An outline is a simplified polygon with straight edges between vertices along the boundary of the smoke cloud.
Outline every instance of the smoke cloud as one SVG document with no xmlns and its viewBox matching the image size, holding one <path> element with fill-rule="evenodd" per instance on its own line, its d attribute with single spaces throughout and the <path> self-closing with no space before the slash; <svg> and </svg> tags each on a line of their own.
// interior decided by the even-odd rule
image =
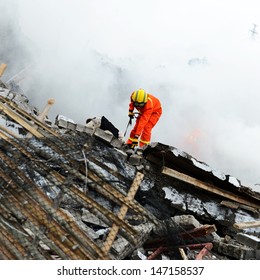
<svg viewBox="0 0 260 280">
<path fill-rule="evenodd" d="M 117 0 L 55 0 L 0 0 L 1 14 L 1 26 L 12 26 L 13 37 L 17 40 L 16 52 L 12 51 L 12 67 L 18 62 L 15 70 L 19 73 L 26 65 L 30 67 L 25 79 L 21 81 L 21 85 L 32 104 L 41 109 L 49 98 L 55 98 L 56 102 L 52 109 L 50 117 L 54 118 L 57 114 L 62 114 L 80 123 L 84 123 L 87 117 L 104 115 L 122 131 L 126 129 L 129 98 L 131 92 L 140 87 L 160 98 L 163 106 L 163 114 L 153 133 L 152 141 L 167 144 L 181 149 L 214 168 L 238 178 L 243 183 L 259 191 L 260 175 L 260 158 L 257 153 L 260 149 L 259 100 L 260 80 L 258 76 L 260 72 L 260 53 L 258 29 L 260 14 L 258 0 L 241 1 L 229 0 L 225 1 L 189 0 L 142 0 L 123 1 Z M 8 36 L 1 40 L 0 52 L 11 48 L 4 44 Z M 15 71 L 6 73 L 5 79 L 10 79 Z M 30 58 L 20 53 L 22 49 L 30 54 Z"/>
</svg>

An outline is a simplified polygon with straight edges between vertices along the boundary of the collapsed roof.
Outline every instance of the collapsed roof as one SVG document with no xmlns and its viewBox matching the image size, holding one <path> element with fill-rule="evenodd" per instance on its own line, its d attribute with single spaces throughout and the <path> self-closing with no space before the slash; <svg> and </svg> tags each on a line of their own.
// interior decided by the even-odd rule
<svg viewBox="0 0 260 280">
<path fill-rule="evenodd" d="M 50 99 L 43 112 L 32 106 L 27 98 L 18 89 L 16 93 L 0 80 L 0 244 L 0 259 L 155 259 L 260 259 L 260 222 L 259 218 L 260 200 L 260 193 L 241 185 L 238 179 L 215 170 L 179 149 L 160 143 L 153 143 L 142 150 L 130 155 L 122 149 L 122 142 L 109 133 L 100 129 L 91 129 L 60 116 L 53 123 L 49 120 L 47 114 L 54 101 Z"/>
</svg>

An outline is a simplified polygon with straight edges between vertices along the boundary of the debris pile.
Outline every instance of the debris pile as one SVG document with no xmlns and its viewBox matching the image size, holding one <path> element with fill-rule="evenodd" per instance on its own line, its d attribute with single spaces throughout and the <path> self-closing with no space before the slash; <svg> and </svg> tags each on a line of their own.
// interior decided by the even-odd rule
<svg viewBox="0 0 260 280">
<path fill-rule="evenodd" d="M 22 93 L 16 92 L 0 81 L 0 250 L 0 259 L 101 259 L 247 259 L 260 259 L 260 194 L 243 185 L 235 178 L 212 169 L 208 166 L 176 148 L 160 143 L 153 143 L 145 148 L 129 155 L 124 150 L 121 141 L 100 128 L 92 129 L 57 115 L 54 122 L 49 120 L 47 114 L 54 101 L 50 99 L 42 112 L 30 105 L 29 101 Z"/>
</svg>

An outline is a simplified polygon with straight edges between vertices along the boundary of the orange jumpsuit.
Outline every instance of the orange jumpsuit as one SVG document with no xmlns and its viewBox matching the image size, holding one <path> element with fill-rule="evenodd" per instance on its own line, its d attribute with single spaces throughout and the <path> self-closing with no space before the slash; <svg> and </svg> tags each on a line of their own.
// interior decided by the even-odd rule
<svg viewBox="0 0 260 280">
<path fill-rule="evenodd" d="M 127 144 L 132 144 L 133 139 L 134 141 L 135 136 L 140 136 L 139 140 L 139 144 L 140 146 L 141 147 L 150 143 L 151 137 L 151 133 L 152 129 L 158 121 L 161 116 L 162 112 L 162 108 L 159 99 L 148 93 L 148 97 L 147 101 L 143 107 L 140 107 L 136 108 L 138 110 L 139 114 L 136 120 L 136 121 L 135 125 L 130 134 L 130 136 L 126 143 Z M 134 103 L 130 97 L 131 101 L 129 105 L 129 111 L 133 111 L 135 109 Z"/>
</svg>

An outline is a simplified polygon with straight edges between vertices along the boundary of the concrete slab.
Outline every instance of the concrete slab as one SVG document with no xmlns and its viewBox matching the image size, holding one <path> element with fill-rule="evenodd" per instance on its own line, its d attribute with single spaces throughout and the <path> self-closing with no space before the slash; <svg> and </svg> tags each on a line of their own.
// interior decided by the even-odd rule
<svg viewBox="0 0 260 280">
<path fill-rule="evenodd" d="M 96 128 L 95 133 L 94 131 L 94 136 L 95 136 L 100 139 L 106 142 L 110 143 L 112 141 L 113 137 L 113 135 L 99 128 Z"/>
<path fill-rule="evenodd" d="M 258 250 L 260 249 L 260 239 L 254 236 L 246 234 L 240 233 L 238 233 L 235 237 L 236 240 L 241 243 L 248 246 Z"/>
</svg>

